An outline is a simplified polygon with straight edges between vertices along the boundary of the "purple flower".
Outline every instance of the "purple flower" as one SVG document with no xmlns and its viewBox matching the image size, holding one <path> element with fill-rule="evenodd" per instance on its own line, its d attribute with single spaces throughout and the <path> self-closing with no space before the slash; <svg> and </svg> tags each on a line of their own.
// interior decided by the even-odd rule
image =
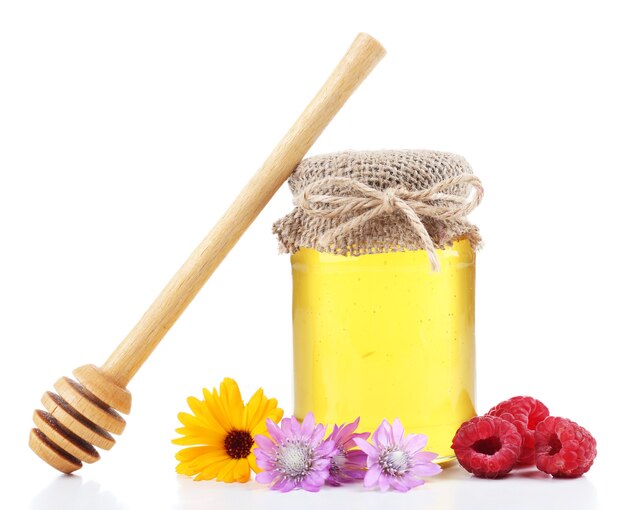
<svg viewBox="0 0 626 510">
<path fill-rule="evenodd" d="M 336 453 L 332 456 L 329 471 L 330 475 L 326 480 L 326 484 L 336 486 L 357 480 L 361 480 L 365 477 L 367 455 L 359 449 L 355 448 L 356 444 L 354 439 L 358 438 L 365 440 L 370 436 L 370 432 L 355 433 L 359 423 L 360 418 L 357 418 L 354 422 L 340 426 L 334 425 L 333 431 L 325 441 L 333 441 L 336 445 L 337 449 Z"/>
<path fill-rule="evenodd" d="M 385 419 L 373 434 L 371 444 L 360 438 L 356 438 L 355 442 L 367 455 L 367 464 L 368 470 L 364 479 L 364 486 L 369 488 L 378 485 L 381 491 L 386 491 L 390 486 L 400 491 L 405 492 L 424 483 L 420 476 L 432 476 L 441 472 L 441 468 L 432 462 L 437 457 L 436 453 L 419 451 L 424 448 L 427 442 L 427 436 L 420 434 L 404 434 L 404 429 L 399 419 L 395 420 L 392 425 Z"/>
<path fill-rule="evenodd" d="M 334 441 L 322 441 L 326 431 L 325 425 L 315 424 L 313 413 L 308 413 L 304 419 L 301 426 L 295 417 L 283 419 L 279 427 L 271 420 L 267 419 L 267 429 L 271 439 L 262 435 L 258 435 L 254 438 L 258 447 L 253 450 L 259 467 L 265 471 L 256 475 L 256 480 L 261 483 L 272 484 L 271 489 L 287 492 L 295 488 L 300 488 L 313 492 L 317 492 L 328 477 L 332 456 L 336 454 L 337 449 Z"/>
</svg>

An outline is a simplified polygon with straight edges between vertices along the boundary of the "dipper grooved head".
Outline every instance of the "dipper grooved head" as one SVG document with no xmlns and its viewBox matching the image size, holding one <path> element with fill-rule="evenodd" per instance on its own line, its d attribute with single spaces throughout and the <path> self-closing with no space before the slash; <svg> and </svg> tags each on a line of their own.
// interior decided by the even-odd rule
<svg viewBox="0 0 626 510">
<path fill-rule="evenodd" d="M 119 434 L 124 430 L 125 421 L 117 411 L 129 413 L 131 405 L 131 395 L 126 389 L 120 386 L 100 369 L 91 364 L 75 369 L 74 374 L 79 382 L 66 377 L 60 378 L 54 386 L 58 393 L 46 392 L 41 399 L 46 411 L 36 410 L 33 417 L 36 428 L 32 429 L 28 445 L 40 458 L 59 471 L 68 474 L 82 467 L 82 462 L 93 463 L 101 458 L 94 446 L 107 450 L 116 443 L 111 434 Z"/>
</svg>

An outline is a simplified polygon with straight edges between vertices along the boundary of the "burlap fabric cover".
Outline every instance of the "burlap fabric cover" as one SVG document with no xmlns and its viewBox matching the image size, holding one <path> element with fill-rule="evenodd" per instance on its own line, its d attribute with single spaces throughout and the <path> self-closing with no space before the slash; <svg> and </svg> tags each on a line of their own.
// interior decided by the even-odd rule
<svg viewBox="0 0 626 510">
<path fill-rule="evenodd" d="M 383 252 L 426 249 L 434 269 L 439 268 L 434 248 L 443 248 L 455 240 L 466 237 L 475 249 L 481 241 L 479 230 L 466 219 L 466 215 L 480 202 L 483 192 L 480 182 L 465 159 L 458 155 L 440 152 L 404 150 L 398 151 L 345 152 L 312 157 L 302 161 L 289 179 L 289 186 L 294 196 L 295 210 L 273 224 L 273 232 L 277 234 L 282 252 L 294 253 L 303 246 L 325 252 L 355 255 Z"/>
</svg>

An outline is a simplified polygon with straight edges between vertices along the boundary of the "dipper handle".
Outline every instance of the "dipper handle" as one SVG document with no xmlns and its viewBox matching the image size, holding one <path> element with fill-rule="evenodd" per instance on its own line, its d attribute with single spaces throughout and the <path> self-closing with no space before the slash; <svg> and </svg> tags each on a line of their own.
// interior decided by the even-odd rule
<svg viewBox="0 0 626 510">
<path fill-rule="evenodd" d="M 316 95 L 257 172 L 243 189 L 223 216 L 173 277 L 136 325 L 111 355 L 102 367 L 103 372 L 121 386 L 125 387 L 241 236 L 302 159 L 315 141 L 350 96 L 368 75 L 385 54 L 385 50 L 377 40 L 366 34 L 362 33 L 357 36 L 345 55 Z"/>
<path fill-rule="evenodd" d="M 46 410 L 36 410 L 33 417 L 36 427 L 31 430 L 29 444 L 32 450 L 51 466 L 65 473 L 70 473 L 82 467 L 83 462 L 94 463 L 101 457 L 95 447 L 108 450 L 116 443 L 111 434 L 120 434 L 124 429 L 126 421 L 118 412 L 128 414 L 131 407 L 131 394 L 125 389 L 128 383 L 243 233 L 290 174 L 344 103 L 385 54 L 384 48 L 373 38 L 365 34 L 359 34 L 343 58 L 314 98 L 219 221 L 170 281 L 143 316 L 102 367 L 87 365 L 77 368 L 73 373 L 78 381 L 62 376 L 54 385 L 56 392 L 45 392 L 41 400 Z"/>
</svg>

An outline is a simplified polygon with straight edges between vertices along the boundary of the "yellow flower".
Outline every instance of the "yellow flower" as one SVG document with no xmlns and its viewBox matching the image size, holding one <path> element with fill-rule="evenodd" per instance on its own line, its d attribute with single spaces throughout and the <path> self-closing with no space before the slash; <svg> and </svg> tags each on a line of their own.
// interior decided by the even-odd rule
<svg viewBox="0 0 626 510">
<path fill-rule="evenodd" d="M 181 412 L 177 417 L 184 426 L 175 430 L 184 437 L 174 439 L 173 443 L 179 445 L 195 445 L 178 451 L 175 458 L 180 462 L 175 469 L 178 473 L 193 476 L 195 480 L 206 480 L 215 479 L 226 482 L 247 482 L 250 477 L 250 468 L 259 473 L 252 449 L 256 447 L 254 437 L 258 434 L 267 435 L 266 422 L 267 417 L 277 423 L 282 417 L 284 411 L 277 407 L 277 399 L 268 399 L 260 387 L 244 407 L 238 384 L 233 379 L 225 378 L 220 385 L 220 393 L 215 389 L 211 392 L 203 388 L 204 401 L 190 396 L 187 401 L 193 414 Z"/>
</svg>

